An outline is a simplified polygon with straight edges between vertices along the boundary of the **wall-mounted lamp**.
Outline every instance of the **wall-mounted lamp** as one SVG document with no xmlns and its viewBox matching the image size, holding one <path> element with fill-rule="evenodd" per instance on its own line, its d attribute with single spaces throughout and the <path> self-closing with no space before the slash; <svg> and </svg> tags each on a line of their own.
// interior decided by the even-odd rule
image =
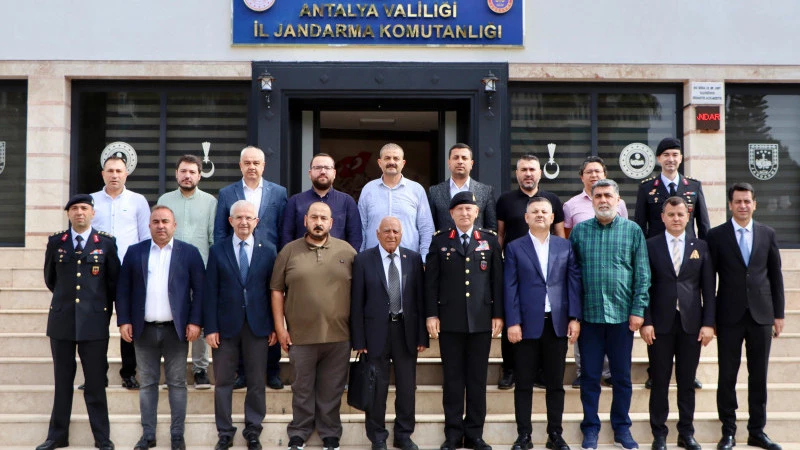
<svg viewBox="0 0 800 450">
<path fill-rule="evenodd" d="M 496 91 L 496 83 L 498 79 L 490 70 L 487 76 L 482 79 L 482 83 L 484 87 L 484 92 L 486 93 L 488 102 L 488 109 L 491 110 L 493 103 L 493 97 Z"/>
<path fill-rule="evenodd" d="M 264 96 L 266 103 L 268 109 L 271 108 L 271 99 L 272 85 L 275 78 L 269 72 L 265 70 L 258 78 L 260 82 L 261 86 L 261 91 Z"/>
</svg>

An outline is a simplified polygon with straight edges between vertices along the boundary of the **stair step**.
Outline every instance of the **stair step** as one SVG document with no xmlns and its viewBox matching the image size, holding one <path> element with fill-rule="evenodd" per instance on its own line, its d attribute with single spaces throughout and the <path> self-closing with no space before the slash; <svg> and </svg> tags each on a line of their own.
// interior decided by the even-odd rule
<svg viewBox="0 0 800 450">
<path fill-rule="evenodd" d="M 3 444 L 12 446 L 37 445 L 45 439 L 50 414 L 0 414 L 0 435 L 5 437 Z M 188 414 L 185 423 L 185 436 L 188 446 L 212 447 L 217 439 L 213 414 Z M 502 447 L 511 445 L 517 434 L 513 414 L 491 414 L 486 417 L 483 437 L 488 443 Z M 413 439 L 424 448 L 437 448 L 443 440 L 443 416 L 439 414 L 416 415 L 417 424 Z M 110 415 L 111 427 L 111 437 L 119 448 L 133 445 L 141 434 L 140 418 L 138 414 L 115 415 Z M 781 443 L 797 439 L 795 431 L 800 425 L 800 413 L 771 413 L 766 431 L 772 439 Z M 342 414 L 343 434 L 341 440 L 342 448 L 350 448 L 370 445 L 364 431 L 364 414 Z M 268 414 L 263 424 L 262 443 L 268 447 L 286 448 L 286 426 L 291 419 L 289 414 L 275 415 Z M 712 443 L 719 439 L 719 422 L 716 412 L 695 414 L 695 436 L 699 441 Z M 76 446 L 90 446 L 93 442 L 86 415 L 73 415 L 70 430 L 70 443 Z M 643 448 L 652 440 L 648 413 L 631 413 L 632 433 Z M 564 440 L 576 447 L 580 445 L 582 436 L 578 427 L 583 414 L 563 414 Z M 544 447 L 546 415 L 535 413 L 532 417 L 534 446 Z M 169 414 L 159 414 L 156 439 L 163 445 L 169 441 Z M 606 445 L 613 443 L 613 432 L 608 424 L 610 419 L 608 413 L 600 415 L 602 426 L 599 443 Z M 746 420 L 737 420 L 738 427 L 737 440 L 743 447 L 747 437 Z M 234 414 L 233 419 L 239 430 L 243 429 L 243 414 Z M 670 413 L 668 423 L 674 435 L 677 413 Z M 315 447 L 321 443 L 315 434 L 308 442 L 308 446 Z M 234 445 L 242 446 L 244 442 L 240 432 L 235 437 Z M 393 415 L 387 415 L 386 422 L 390 425 L 394 419 Z"/>
</svg>

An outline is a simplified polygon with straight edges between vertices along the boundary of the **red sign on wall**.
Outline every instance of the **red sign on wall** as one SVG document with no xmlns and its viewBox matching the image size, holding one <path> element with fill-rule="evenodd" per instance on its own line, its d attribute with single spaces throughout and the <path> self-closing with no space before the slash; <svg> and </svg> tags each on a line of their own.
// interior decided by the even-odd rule
<svg viewBox="0 0 800 450">
<path fill-rule="evenodd" d="M 696 130 L 720 130 L 720 106 L 696 106 Z"/>
</svg>

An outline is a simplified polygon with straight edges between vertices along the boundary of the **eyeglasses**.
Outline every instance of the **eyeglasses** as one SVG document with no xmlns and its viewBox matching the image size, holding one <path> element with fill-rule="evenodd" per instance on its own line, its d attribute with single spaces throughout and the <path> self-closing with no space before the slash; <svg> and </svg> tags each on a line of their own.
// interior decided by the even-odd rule
<svg viewBox="0 0 800 450">
<path fill-rule="evenodd" d="M 603 170 L 585 170 L 584 169 L 583 174 L 599 174 L 604 173 Z"/>
<path fill-rule="evenodd" d="M 329 172 L 334 170 L 335 168 L 332 166 L 312 166 L 311 168 L 312 170 L 321 172 L 323 171 L 327 171 Z"/>
<path fill-rule="evenodd" d="M 257 217 L 246 216 L 242 216 L 236 215 L 238 216 L 234 216 L 233 219 L 235 221 L 241 221 L 252 222 L 258 219 L 257 218 Z"/>
</svg>

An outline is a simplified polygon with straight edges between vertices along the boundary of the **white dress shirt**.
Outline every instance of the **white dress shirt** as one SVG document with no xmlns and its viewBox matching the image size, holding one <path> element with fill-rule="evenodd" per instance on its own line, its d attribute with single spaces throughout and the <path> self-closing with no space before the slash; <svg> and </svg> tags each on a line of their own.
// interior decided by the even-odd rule
<svg viewBox="0 0 800 450">
<path fill-rule="evenodd" d="M 380 245 L 378 245 L 379 250 L 381 257 L 383 265 L 384 273 L 387 283 L 387 289 L 389 285 L 389 270 L 391 259 L 388 252 Z M 396 256 L 394 258 L 395 265 L 397 269 L 400 282 L 401 296 L 400 313 L 404 312 L 403 311 L 402 302 L 402 272 L 401 255 L 398 247 L 395 251 Z"/>
<path fill-rule="evenodd" d="M 549 234 L 543 243 L 529 231 L 529 237 L 530 237 L 537 255 L 538 260 L 542 271 L 543 278 L 547 283 L 548 271 L 550 234 Z M 551 305 L 549 301 L 549 293 L 546 293 L 545 298 L 545 313 L 551 312 Z"/>
<path fill-rule="evenodd" d="M 169 272 L 174 239 L 172 239 L 161 249 L 154 241 L 151 245 L 148 263 L 148 269 L 144 320 L 147 322 L 164 322 L 173 320 L 169 299 L 168 286 Z"/>
<path fill-rule="evenodd" d="M 93 193 L 95 215 L 91 226 L 115 237 L 120 260 L 122 262 L 129 246 L 151 238 L 149 227 L 150 209 L 147 201 L 144 196 L 124 188 L 121 194 L 114 198 L 108 195 L 104 186 L 103 190 Z"/>
<path fill-rule="evenodd" d="M 258 186 L 254 189 L 250 189 L 247 185 L 243 178 L 242 180 L 244 195 L 246 200 L 251 203 L 255 206 L 256 216 L 259 214 L 262 197 L 263 185 L 264 179 L 260 178 Z"/>
<path fill-rule="evenodd" d="M 459 192 L 469 191 L 470 183 L 471 179 L 469 176 L 463 186 L 459 188 L 451 177 L 449 187 L 450 185 L 450 198 L 454 197 Z"/>
<path fill-rule="evenodd" d="M 251 233 L 245 241 L 245 250 L 247 257 L 249 266 L 252 261 L 253 248 L 254 244 L 254 238 Z M 238 264 L 239 260 L 240 248 L 240 244 L 242 241 L 235 233 L 233 236 L 233 246 L 237 263 Z"/>
</svg>

